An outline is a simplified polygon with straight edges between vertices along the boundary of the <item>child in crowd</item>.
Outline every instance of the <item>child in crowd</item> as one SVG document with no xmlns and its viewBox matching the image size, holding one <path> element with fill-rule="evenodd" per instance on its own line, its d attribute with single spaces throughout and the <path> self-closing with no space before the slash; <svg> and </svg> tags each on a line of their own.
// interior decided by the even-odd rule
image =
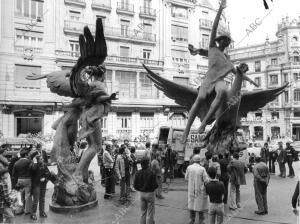
<svg viewBox="0 0 300 224">
<path fill-rule="evenodd" d="M 224 212 L 224 208 L 223 199 L 225 191 L 224 184 L 217 179 L 216 176 L 217 172 L 215 167 L 209 167 L 208 170 L 208 174 L 211 180 L 205 185 L 206 191 L 209 196 L 210 201 L 209 206 L 208 217 L 209 215 L 209 223 L 211 224 L 215 224 L 217 218 L 217 223 L 219 224 L 223 223 Z"/>
</svg>

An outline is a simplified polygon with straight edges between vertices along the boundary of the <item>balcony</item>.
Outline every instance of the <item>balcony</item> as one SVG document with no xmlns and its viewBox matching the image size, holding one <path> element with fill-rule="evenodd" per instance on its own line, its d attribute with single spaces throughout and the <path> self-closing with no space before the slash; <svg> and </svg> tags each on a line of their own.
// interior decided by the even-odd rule
<svg viewBox="0 0 300 224">
<path fill-rule="evenodd" d="M 129 40 L 136 41 L 140 42 L 147 43 L 155 44 L 156 40 L 156 35 L 151 33 L 143 32 L 142 31 L 137 29 L 121 28 L 110 27 L 106 27 L 105 26 L 104 31 L 106 38 L 116 39 L 120 39 L 120 38 L 127 41 Z"/>
<path fill-rule="evenodd" d="M 140 12 L 139 16 L 143 18 L 151 19 L 155 20 L 156 18 L 156 10 L 151 8 L 144 7 L 140 7 Z"/>
<path fill-rule="evenodd" d="M 126 4 L 122 2 L 118 2 L 117 5 L 117 13 L 122 14 L 128 15 L 130 16 L 134 16 L 134 5 L 132 4 Z"/>
<path fill-rule="evenodd" d="M 93 0 L 92 5 L 91 4 L 92 9 L 98 10 L 102 10 L 105 11 L 110 12 L 112 8 L 111 5 L 111 0 Z"/>
<path fill-rule="evenodd" d="M 86 3 L 85 0 L 64 0 L 65 4 L 73 5 L 85 8 L 86 7 Z"/>
<path fill-rule="evenodd" d="M 199 26 L 200 30 L 202 28 L 208 29 L 212 29 L 213 21 L 212 20 L 204 19 L 199 19 L 199 24 L 200 28 Z"/>
<path fill-rule="evenodd" d="M 95 32 L 95 25 L 91 24 L 88 24 L 76 21 L 66 20 L 64 22 L 64 31 L 65 33 L 76 34 L 82 34 L 84 26 L 88 26 L 90 28 L 91 32 Z"/>
<path fill-rule="evenodd" d="M 149 66 L 163 66 L 164 64 L 164 62 L 162 61 L 145 59 L 141 58 L 122 57 L 118 56 L 107 56 L 106 61 L 106 63 L 110 63 L 125 64 L 131 64 L 140 66 L 143 64 L 145 64 Z M 55 53 L 58 57 L 62 59 L 75 60 L 80 56 L 80 52 L 72 51 L 56 50 Z"/>
</svg>

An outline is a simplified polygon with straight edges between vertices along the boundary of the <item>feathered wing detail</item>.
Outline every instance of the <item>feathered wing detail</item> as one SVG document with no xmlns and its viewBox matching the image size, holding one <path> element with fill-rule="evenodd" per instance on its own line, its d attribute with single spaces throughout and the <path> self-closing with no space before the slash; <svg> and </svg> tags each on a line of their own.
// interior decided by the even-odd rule
<svg viewBox="0 0 300 224">
<path fill-rule="evenodd" d="M 81 34 L 79 37 L 80 51 L 81 56 L 78 58 L 77 62 L 73 67 L 71 71 L 70 82 L 71 88 L 75 96 L 85 96 L 88 85 L 83 79 L 82 81 L 81 73 L 83 69 L 87 66 L 91 66 L 95 65 L 96 66 L 102 64 L 107 56 L 107 47 L 103 28 L 102 21 L 99 17 L 96 22 L 96 26 L 95 41 L 88 27 L 86 25 L 84 28 L 84 35 Z"/>
<path fill-rule="evenodd" d="M 154 83 L 155 87 L 162 91 L 166 96 L 172 99 L 178 104 L 183 106 L 188 110 L 190 110 L 197 97 L 198 93 L 197 89 L 176 83 L 166 79 L 157 74 L 156 74 L 143 64 L 144 68 L 148 71 L 147 77 Z"/>
<path fill-rule="evenodd" d="M 246 117 L 248 112 L 258 110 L 258 109 L 263 107 L 268 103 L 276 99 L 276 97 L 280 95 L 288 85 L 288 83 L 286 83 L 286 84 L 278 88 L 253 92 L 247 92 L 242 94 L 242 95 L 239 112 L 239 116 L 242 117 Z"/>
</svg>

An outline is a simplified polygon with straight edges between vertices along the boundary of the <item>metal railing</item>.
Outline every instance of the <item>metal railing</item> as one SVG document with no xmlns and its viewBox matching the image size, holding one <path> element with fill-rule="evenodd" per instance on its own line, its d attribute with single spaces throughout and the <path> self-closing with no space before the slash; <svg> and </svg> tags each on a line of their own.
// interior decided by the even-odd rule
<svg viewBox="0 0 300 224">
<path fill-rule="evenodd" d="M 145 7 L 140 7 L 140 14 L 145 15 L 152 16 L 156 16 L 156 10 L 151 8 Z"/>
<path fill-rule="evenodd" d="M 86 4 L 85 0 L 64 0 L 65 3 L 73 3 L 77 4 L 86 5 Z"/>
<path fill-rule="evenodd" d="M 117 10 L 127 11 L 128 12 L 132 12 L 133 14 L 134 10 L 134 5 L 132 4 L 127 4 L 122 2 L 118 2 L 117 5 Z"/>
<path fill-rule="evenodd" d="M 157 60 L 153 60 L 138 58 L 125 57 L 117 56 L 107 56 L 106 61 L 109 62 L 114 62 L 118 63 L 122 62 L 126 63 L 135 64 L 139 65 L 144 64 L 155 66 L 163 66 L 165 62 Z M 68 57 L 72 57 L 76 58 L 80 56 L 80 52 L 74 51 L 68 51 L 60 50 L 56 50 L 55 53 L 58 56 Z"/>
</svg>

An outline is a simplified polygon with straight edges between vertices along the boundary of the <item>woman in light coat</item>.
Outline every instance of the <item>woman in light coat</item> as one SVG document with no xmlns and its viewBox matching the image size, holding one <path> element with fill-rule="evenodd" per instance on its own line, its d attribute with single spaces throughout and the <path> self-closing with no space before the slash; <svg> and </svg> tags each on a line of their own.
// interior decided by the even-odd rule
<svg viewBox="0 0 300 224">
<path fill-rule="evenodd" d="M 193 164 L 188 166 L 185 176 L 185 179 L 188 180 L 188 208 L 190 211 L 190 216 L 191 222 L 189 223 L 195 223 L 196 212 L 199 212 L 199 223 L 201 223 L 202 224 L 204 220 L 204 216 L 203 212 L 207 210 L 208 210 L 208 197 L 206 193 L 204 184 L 209 181 L 208 175 L 207 174 L 205 168 L 200 165 L 200 161 L 201 157 L 199 155 L 195 155 L 193 158 L 194 163 Z"/>
</svg>

